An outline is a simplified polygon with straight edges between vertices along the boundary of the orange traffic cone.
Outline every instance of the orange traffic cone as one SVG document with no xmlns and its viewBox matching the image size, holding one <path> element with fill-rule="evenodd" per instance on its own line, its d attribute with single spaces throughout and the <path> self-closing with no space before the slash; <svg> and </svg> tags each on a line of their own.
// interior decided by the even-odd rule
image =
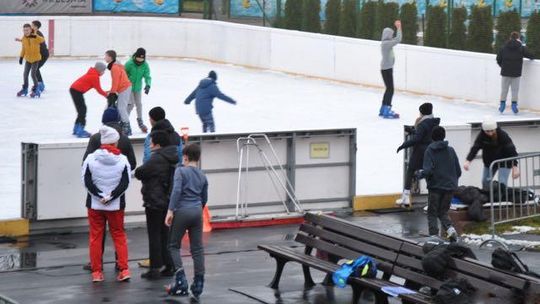
<svg viewBox="0 0 540 304">
<path fill-rule="evenodd" d="M 210 232 L 212 231 L 212 227 L 210 221 L 211 216 L 210 215 L 208 208 L 208 206 L 205 206 L 203 210 L 203 232 Z"/>
</svg>

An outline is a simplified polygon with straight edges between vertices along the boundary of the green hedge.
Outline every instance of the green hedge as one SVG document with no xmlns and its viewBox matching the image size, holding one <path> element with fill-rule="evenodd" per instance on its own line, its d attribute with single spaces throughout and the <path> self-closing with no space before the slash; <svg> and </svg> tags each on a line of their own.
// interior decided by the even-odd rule
<svg viewBox="0 0 540 304">
<path fill-rule="evenodd" d="M 426 46 L 444 48 L 447 44 L 447 19 L 446 8 L 438 5 L 439 6 L 429 6 L 427 9 L 427 22 L 426 29 L 424 33 L 424 45 Z"/>
<path fill-rule="evenodd" d="M 380 0 L 377 7 L 376 19 L 375 24 L 375 31 L 374 35 L 375 39 L 380 39 L 382 32 L 384 28 L 391 28 L 395 29 L 394 26 L 394 22 L 398 19 L 399 13 L 399 4 L 394 2 L 390 2 L 386 3 Z"/>
<path fill-rule="evenodd" d="M 325 33 L 332 35 L 338 35 L 339 33 L 340 16 L 341 6 L 341 0 L 329 0 L 326 4 L 325 12 L 326 16 L 325 27 Z"/>
<path fill-rule="evenodd" d="M 467 18 L 467 11 L 465 7 L 458 7 L 453 9 L 452 16 L 450 33 L 449 40 L 449 48 L 459 50 L 465 50 L 467 42 L 467 31 L 466 27 L 465 22 Z"/>
<path fill-rule="evenodd" d="M 357 9 L 356 4 L 356 0 L 343 0 L 341 12 L 340 17 L 339 31 L 339 35 L 347 37 L 356 37 Z"/>
<path fill-rule="evenodd" d="M 302 31 L 317 33 L 321 33 L 320 9 L 321 10 L 320 4 L 320 0 L 303 0 L 302 23 Z M 299 0 L 292 0 L 295 1 L 301 1 Z"/>
<path fill-rule="evenodd" d="M 493 27 L 492 6 L 482 6 L 474 5 L 471 10 L 470 23 L 468 33 L 468 50 L 476 52 L 493 53 L 493 49 L 492 45 L 493 41 Z"/>
<path fill-rule="evenodd" d="M 533 12 L 529 18 L 527 26 L 526 36 L 526 40 L 527 48 L 534 54 L 535 58 L 540 58 L 540 12 Z"/>
<path fill-rule="evenodd" d="M 417 10 L 416 1 L 411 3 L 406 3 L 401 6 L 400 13 L 400 18 L 402 25 L 403 37 L 402 42 L 406 44 L 410 44 L 415 45 L 417 44 L 417 31 L 418 27 L 417 16 Z"/>
<path fill-rule="evenodd" d="M 521 20 L 519 14 L 516 9 L 510 11 L 502 12 L 497 19 L 496 28 L 497 32 L 495 44 L 495 51 L 497 51 L 504 46 L 509 39 L 511 33 L 515 31 L 516 32 L 521 32 Z"/>
<path fill-rule="evenodd" d="M 376 37 L 381 34 L 375 32 L 375 25 L 377 10 L 378 3 L 375 1 L 366 1 L 363 5 L 359 13 L 357 35 L 358 38 L 378 40 L 381 37 Z"/>
<path fill-rule="evenodd" d="M 302 26 L 302 21 L 303 1 L 299 0 L 293 0 L 291 1 L 286 1 L 285 8 L 283 24 L 284 28 L 292 30 L 301 30 Z"/>
</svg>

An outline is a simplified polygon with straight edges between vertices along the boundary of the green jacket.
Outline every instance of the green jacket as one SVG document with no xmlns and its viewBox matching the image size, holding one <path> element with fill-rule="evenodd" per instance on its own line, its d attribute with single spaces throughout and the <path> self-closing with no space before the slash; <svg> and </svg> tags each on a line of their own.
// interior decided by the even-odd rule
<svg viewBox="0 0 540 304">
<path fill-rule="evenodd" d="M 140 65 L 135 64 L 133 57 L 126 62 L 125 67 L 126 72 L 132 84 L 132 92 L 140 92 L 143 88 L 142 83 L 142 79 L 145 78 L 145 84 L 150 87 L 151 85 L 151 80 L 150 69 L 148 64 L 146 60 Z"/>
</svg>

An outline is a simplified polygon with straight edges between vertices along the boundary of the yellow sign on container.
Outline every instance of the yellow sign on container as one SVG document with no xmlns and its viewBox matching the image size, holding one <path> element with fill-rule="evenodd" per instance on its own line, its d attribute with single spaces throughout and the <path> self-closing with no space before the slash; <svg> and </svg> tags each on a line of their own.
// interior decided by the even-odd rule
<svg viewBox="0 0 540 304">
<path fill-rule="evenodd" d="M 328 142 L 323 142 L 321 143 L 311 143 L 310 146 L 310 158 L 315 159 L 328 159 L 330 155 L 330 146 Z"/>
</svg>

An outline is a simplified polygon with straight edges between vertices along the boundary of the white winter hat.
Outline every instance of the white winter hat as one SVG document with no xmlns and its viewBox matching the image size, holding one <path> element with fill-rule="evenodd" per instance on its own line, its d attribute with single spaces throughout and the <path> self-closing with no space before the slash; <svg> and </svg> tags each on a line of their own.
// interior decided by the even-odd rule
<svg viewBox="0 0 540 304">
<path fill-rule="evenodd" d="M 486 117 L 485 117 L 482 123 L 482 130 L 484 131 L 488 131 L 497 129 L 497 124 L 496 120 L 492 117 L 488 117 L 490 116 Z"/>
<path fill-rule="evenodd" d="M 99 131 L 99 132 L 101 136 L 101 144 L 113 144 L 117 143 L 120 137 L 119 133 L 113 128 L 106 126 L 102 126 Z"/>
</svg>

